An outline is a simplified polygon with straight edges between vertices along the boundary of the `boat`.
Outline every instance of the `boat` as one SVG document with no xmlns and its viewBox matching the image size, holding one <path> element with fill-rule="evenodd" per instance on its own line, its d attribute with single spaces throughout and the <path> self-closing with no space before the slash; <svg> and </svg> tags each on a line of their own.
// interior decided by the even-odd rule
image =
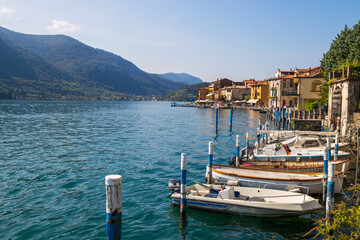
<svg viewBox="0 0 360 240">
<path fill-rule="evenodd" d="M 321 193 L 323 184 L 323 173 L 321 172 L 286 171 L 273 169 L 267 169 L 243 167 L 236 167 L 217 164 L 213 164 L 212 169 L 212 183 L 225 184 L 229 181 L 237 181 L 242 186 L 268 188 L 282 190 L 288 190 L 299 189 L 299 186 L 306 187 L 310 194 Z M 344 176 L 342 170 L 335 173 L 335 193 L 340 193 L 342 188 Z M 209 170 L 207 166 L 205 181 L 206 183 L 209 176 Z M 304 188 L 300 188 L 300 190 L 304 190 Z"/>
<path fill-rule="evenodd" d="M 294 216 L 298 216 L 316 211 L 322 209 L 322 207 L 317 200 L 306 194 L 288 191 L 277 190 L 261 188 L 256 188 L 236 186 L 229 186 L 202 184 L 198 183 L 194 185 L 186 187 L 186 199 L 187 207 L 201 210 L 218 212 L 230 214 L 261 217 L 273 217 Z M 175 191 L 171 196 L 173 205 L 180 205 L 181 193 Z"/>
<path fill-rule="evenodd" d="M 324 148 L 321 144 L 319 147 L 320 141 L 316 138 L 306 138 L 304 139 L 298 139 L 291 148 L 289 145 L 280 143 L 274 144 L 260 148 L 255 144 L 249 151 L 249 159 L 247 160 L 254 161 L 292 161 L 302 161 L 306 160 L 315 161 L 323 161 L 324 152 Z M 338 159 L 342 160 L 350 158 L 350 153 L 342 151 L 338 151 Z M 246 148 L 244 148 L 241 153 L 241 157 L 246 159 Z M 331 150 L 331 156 L 334 157 L 334 150 Z"/>
<path fill-rule="evenodd" d="M 253 168 L 280 169 L 284 170 L 308 172 L 322 172 L 323 170 L 323 161 L 312 161 L 308 160 L 298 161 L 289 161 L 283 160 L 285 161 L 244 161 L 240 163 L 240 166 L 244 167 Z M 349 168 L 350 163 L 350 159 L 345 159 L 347 160 L 332 160 L 330 161 L 336 164 L 335 166 L 336 170 L 337 171 L 342 171 L 346 174 Z M 230 163 L 233 163 L 233 158 L 231 158 Z"/>
</svg>

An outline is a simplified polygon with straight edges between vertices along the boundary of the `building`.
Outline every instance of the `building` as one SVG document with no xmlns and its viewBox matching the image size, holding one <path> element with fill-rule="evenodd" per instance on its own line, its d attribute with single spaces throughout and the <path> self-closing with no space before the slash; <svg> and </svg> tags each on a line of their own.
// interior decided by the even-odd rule
<svg viewBox="0 0 360 240">
<path fill-rule="evenodd" d="M 233 105 L 238 99 L 238 101 L 245 100 L 245 97 L 250 95 L 250 88 L 245 86 L 246 85 L 235 85 L 231 86 L 227 86 L 221 89 L 221 92 L 222 100 L 228 103 L 232 103 Z"/>
<path fill-rule="evenodd" d="M 208 95 L 209 87 L 204 87 L 202 88 L 201 88 L 197 90 L 198 94 L 198 100 L 205 100 L 206 98 L 207 93 Z"/>
<path fill-rule="evenodd" d="M 320 67 L 318 67 L 306 69 L 299 69 L 295 68 L 294 70 L 290 69 L 290 71 L 282 71 L 281 72 L 279 68 L 276 73 L 274 78 L 268 79 L 269 85 L 269 107 L 296 107 L 300 110 L 305 109 L 307 103 L 321 99 L 320 92 L 321 85 L 325 80 L 322 79 L 322 75 Z"/>
<path fill-rule="evenodd" d="M 320 66 L 313 68 L 309 68 L 309 69 L 305 71 L 300 75 L 296 73 L 295 72 L 294 83 L 298 85 L 298 109 L 301 110 L 305 110 L 306 108 L 306 104 L 307 104 L 314 101 L 318 101 L 322 98 L 321 97 L 320 93 L 322 84 L 325 82 L 321 71 Z"/>
<path fill-rule="evenodd" d="M 269 85 L 267 81 L 254 81 L 253 84 L 249 85 L 251 89 L 251 98 L 249 102 L 250 103 L 261 106 L 268 106 Z"/>
</svg>

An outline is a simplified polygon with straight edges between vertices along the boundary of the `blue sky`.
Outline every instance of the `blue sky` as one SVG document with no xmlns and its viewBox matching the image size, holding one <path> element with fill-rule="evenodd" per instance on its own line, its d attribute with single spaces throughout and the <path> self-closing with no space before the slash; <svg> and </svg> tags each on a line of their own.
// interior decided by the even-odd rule
<svg viewBox="0 0 360 240">
<path fill-rule="evenodd" d="M 318 66 L 322 56 L 329 48 L 332 41 L 347 23 L 350 28 L 360 20 L 360 1 L 354 0 L 331 1 L 313 0 L 292 1 L 288 0 L 229 0 L 225 1 L 205 0 L 180 1 L 170 0 L 130 0 L 126 1 L 116 0 L 96 1 L 86 0 L 0 0 L 0 26 L 19 32 L 37 34 L 64 34 L 75 38 L 88 45 L 115 53 L 132 62 L 143 70 L 151 73 L 184 72 L 199 77 L 204 81 L 211 81 L 224 77 L 237 81 L 253 78 L 260 80 L 274 76 L 277 69 L 287 70 L 291 68 L 305 68 Z"/>
</svg>

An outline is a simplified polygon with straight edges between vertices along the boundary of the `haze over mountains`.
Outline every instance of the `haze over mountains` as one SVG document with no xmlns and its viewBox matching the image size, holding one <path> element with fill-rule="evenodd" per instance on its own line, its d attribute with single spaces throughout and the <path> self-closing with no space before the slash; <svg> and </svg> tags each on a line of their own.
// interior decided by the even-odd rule
<svg viewBox="0 0 360 240">
<path fill-rule="evenodd" d="M 188 74 L 151 74 L 143 71 L 132 63 L 115 54 L 88 46 L 73 38 L 63 35 L 35 35 L 19 33 L 0 27 L 0 98 L 21 98 L 30 99 L 35 98 L 59 98 L 63 96 L 73 99 L 130 99 L 136 96 L 159 96 L 193 83 L 202 81 Z"/>
</svg>

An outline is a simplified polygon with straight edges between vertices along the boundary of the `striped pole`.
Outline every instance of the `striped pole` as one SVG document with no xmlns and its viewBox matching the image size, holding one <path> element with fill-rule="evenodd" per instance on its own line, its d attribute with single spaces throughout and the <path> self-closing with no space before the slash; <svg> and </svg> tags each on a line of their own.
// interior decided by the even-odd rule
<svg viewBox="0 0 360 240">
<path fill-rule="evenodd" d="M 291 121 L 292 113 L 292 109 L 289 109 L 289 121 L 288 128 L 289 132 L 291 129 Z"/>
<path fill-rule="evenodd" d="M 332 123 L 331 126 L 330 131 L 333 132 L 334 131 L 333 127 L 334 129 L 334 125 Z"/>
<path fill-rule="evenodd" d="M 327 187 L 328 189 L 326 201 L 326 224 L 329 225 L 331 224 L 332 220 L 332 216 L 331 211 L 333 210 L 334 206 L 334 196 L 335 178 L 335 163 L 330 163 L 329 166 L 329 172 L 328 185 Z"/>
<path fill-rule="evenodd" d="M 328 155 L 328 161 L 331 161 L 331 146 L 330 139 L 328 136 L 327 141 Z"/>
<path fill-rule="evenodd" d="M 187 203 L 186 198 L 186 182 L 187 164 L 187 157 L 186 153 L 182 153 L 181 156 L 181 194 L 180 207 L 180 211 L 181 217 L 186 217 L 186 207 Z"/>
<path fill-rule="evenodd" d="M 326 145 L 324 148 L 323 165 L 323 198 L 322 198 L 324 205 L 326 201 L 327 188 L 327 184 L 328 170 L 328 149 Z"/>
<path fill-rule="evenodd" d="M 216 107 L 215 110 L 215 129 L 217 132 L 218 128 L 218 107 Z"/>
<path fill-rule="evenodd" d="M 108 175 L 105 177 L 106 195 L 106 228 L 108 240 L 120 240 L 121 236 L 122 208 L 122 204 L 121 181 L 121 175 Z"/>
<path fill-rule="evenodd" d="M 259 121 L 259 130 L 262 130 L 262 126 L 260 120 Z M 263 142 L 264 138 L 264 133 L 261 133 L 261 139 Z"/>
<path fill-rule="evenodd" d="M 233 108 L 231 105 L 230 112 L 230 124 L 229 122 L 230 126 L 230 132 L 232 129 L 232 124 L 233 112 Z"/>
<path fill-rule="evenodd" d="M 325 131 L 324 130 L 324 122 L 325 121 L 321 120 L 321 132 Z"/>
<path fill-rule="evenodd" d="M 209 142 L 208 164 L 208 174 L 207 183 L 210 184 L 211 184 L 212 180 L 212 174 L 213 158 L 213 142 Z"/>
<path fill-rule="evenodd" d="M 339 139 L 339 135 L 340 134 L 336 133 L 335 140 L 334 156 L 334 160 L 338 160 L 338 149 Z"/>
<path fill-rule="evenodd" d="M 240 135 L 236 135 L 236 165 L 237 167 L 240 166 Z"/>
<path fill-rule="evenodd" d="M 249 159 L 249 134 L 247 131 L 246 136 L 246 158 L 248 162 Z"/>
<path fill-rule="evenodd" d="M 285 130 L 285 109 L 283 106 L 282 111 L 282 129 Z"/>
</svg>

